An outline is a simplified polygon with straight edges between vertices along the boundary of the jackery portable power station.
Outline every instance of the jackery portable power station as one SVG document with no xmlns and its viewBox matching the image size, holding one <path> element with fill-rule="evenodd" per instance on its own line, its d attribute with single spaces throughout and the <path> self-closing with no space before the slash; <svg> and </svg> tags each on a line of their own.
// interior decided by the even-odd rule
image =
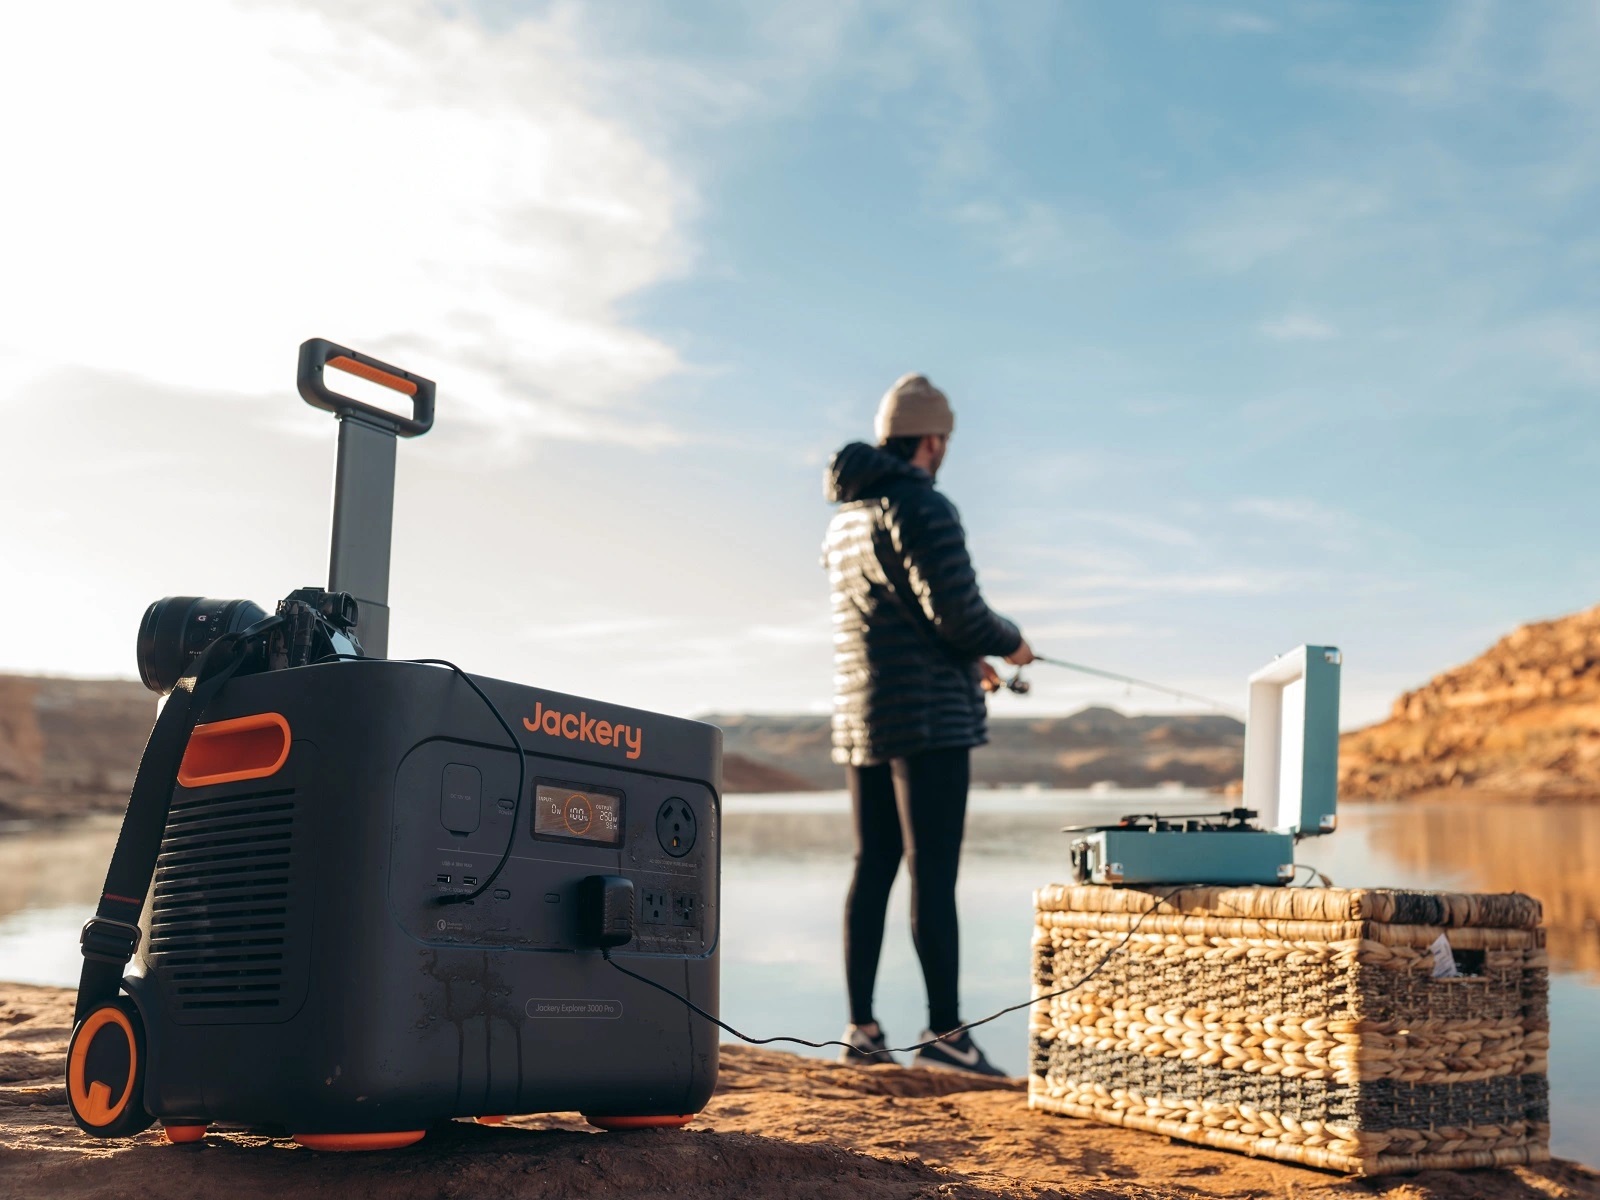
<svg viewBox="0 0 1600 1200">
<path fill-rule="evenodd" d="M 171 597 L 151 605 L 139 632 L 140 675 L 167 698 L 146 748 L 98 910 L 83 932 L 84 969 L 67 1066 L 69 1104 L 79 1126 L 98 1137 L 129 1136 L 160 1120 L 172 1141 L 196 1141 L 213 1122 L 277 1132 L 320 1150 L 406 1146 L 440 1120 L 575 1110 L 603 1129 L 685 1125 L 712 1095 L 718 1067 L 717 1029 L 656 984 L 717 1012 L 721 731 L 710 725 L 463 673 L 449 664 L 385 660 L 396 437 L 423 434 L 432 425 L 433 383 L 354 351 L 314 338 L 300 348 L 300 394 L 339 419 L 330 586 L 294 591 L 271 616 L 250 602 Z M 323 376 L 330 366 L 411 398 L 409 419 L 331 390 Z"/>
</svg>

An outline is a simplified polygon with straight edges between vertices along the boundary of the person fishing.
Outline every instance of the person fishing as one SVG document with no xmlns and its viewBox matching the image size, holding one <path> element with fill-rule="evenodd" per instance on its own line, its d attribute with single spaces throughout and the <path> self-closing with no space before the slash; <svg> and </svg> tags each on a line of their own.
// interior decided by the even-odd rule
<svg viewBox="0 0 1600 1200">
<path fill-rule="evenodd" d="M 911 876 L 911 928 L 927 991 L 928 1025 L 911 1065 L 1003 1076 L 959 1025 L 959 940 L 955 892 L 970 775 L 969 751 L 987 741 L 985 693 L 1000 682 L 986 655 L 1022 666 L 1035 657 L 1017 626 L 989 609 L 979 590 L 958 511 L 933 485 L 953 434 L 954 416 L 946 395 L 919 373 L 897 380 L 881 400 L 874 423 L 878 446 L 853 441 L 836 453 L 825 474 L 825 499 L 840 506 L 829 525 L 823 550 L 832 596 L 835 696 L 832 724 L 833 758 L 846 766 L 857 849 L 845 910 L 845 966 L 850 1012 L 841 1058 L 856 1063 L 892 1062 L 886 1035 L 873 1014 L 873 998 L 890 892 L 904 856 Z"/>
</svg>

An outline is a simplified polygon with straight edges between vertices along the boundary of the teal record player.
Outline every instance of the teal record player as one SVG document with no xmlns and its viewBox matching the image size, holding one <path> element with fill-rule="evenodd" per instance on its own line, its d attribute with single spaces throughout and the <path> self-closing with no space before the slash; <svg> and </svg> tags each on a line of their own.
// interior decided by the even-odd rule
<svg viewBox="0 0 1600 1200">
<path fill-rule="evenodd" d="M 1180 884 L 1277 885 L 1292 883 L 1296 873 L 1295 847 L 1300 838 L 1330 834 L 1336 829 L 1340 651 L 1335 647 L 1306 645 L 1284 655 L 1250 677 L 1242 804 L 1224 812 L 1193 814 L 1132 814 L 1111 825 L 1070 826 L 1072 874 L 1076 882 L 1145 887 Z"/>
</svg>

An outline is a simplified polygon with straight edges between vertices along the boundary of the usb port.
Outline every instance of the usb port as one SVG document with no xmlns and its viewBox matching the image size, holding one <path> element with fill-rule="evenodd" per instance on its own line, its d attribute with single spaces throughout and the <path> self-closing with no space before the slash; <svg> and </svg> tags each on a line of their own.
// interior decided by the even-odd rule
<svg viewBox="0 0 1600 1200">
<path fill-rule="evenodd" d="M 452 881 L 452 876 L 449 874 L 438 874 L 436 877 L 436 883 L 443 885 L 449 885 Z"/>
<path fill-rule="evenodd" d="M 469 887 L 474 886 L 478 883 L 478 878 L 475 876 L 462 876 L 462 882 L 464 885 Z"/>
</svg>

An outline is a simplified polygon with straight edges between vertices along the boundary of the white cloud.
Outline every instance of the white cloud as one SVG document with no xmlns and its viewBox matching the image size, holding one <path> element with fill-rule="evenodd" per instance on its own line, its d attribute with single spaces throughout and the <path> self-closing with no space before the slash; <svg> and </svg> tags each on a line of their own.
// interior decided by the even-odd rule
<svg viewBox="0 0 1600 1200">
<path fill-rule="evenodd" d="M 1166 638 L 1174 636 L 1174 629 L 1126 622 L 1093 623 L 1064 621 L 1028 625 L 1024 633 L 1036 647 L 1045 642 L 1095 639 L 1108 640 L 1134 638 Z"/>
<path fill-rule="evenodd" d="M 1041 201 L 987 198 L 958 204 L 950 213 L 956 222 L 972 231 L 1008 267 L 1019 269 L 1066 264 L 1080 268 L 1104 265 L 1123 241 L 1112 223 L 1100 215 L 1068 215 Z"/>
<path fill-rule="evenodd" d="M 441 380 L 439 415 L 519 433 L 646 442 L 672 439 L 666 424 L 638 419 L 627 407 L 635 393 L 681 368 L 675 349 L 621 316 L 621 301 L 683 269 L 690 253 L 681 227 L 694 200 L 684 180 L 622 125 L 597 115 L 582 86 L 582 63 L 559 16 L 494 32 L 418 0 L 313 4 L 308 1 L 174 0 L 134 6 L 107 0 L 83 5 L 12 6 L 0 20 L 0 43 L 15 48 L 0 71 L 0 103 L 13 118 L 0 127 L 0 156 L 25 171 L 27 186 L 8 187 L 0 250 L 8 278 L 0 308 L 0 380 L 63 366 L 115 370 L 167 386 L 275 397 L 288 391 L 295 345 L 311 334 L 333 337 Z"/>
<path fill-rule="evenodd" d="M 672 627 L 674 622 L 654 617 L 635 617 L 563 622 L 524 628 L 518 635 L 522 641 L 563 645 L 598 642 L 635 644 L 643 640 L 656 641 L 662 632 Z"/>
<path fill-rule="evenodd" d="M 1238 515 L 1257 519 L 1298 537 L 1308 537 L 1329 549 L 1352 549 L 1360 542 L 1361 524 L 1345 513 L 1305 499 L 1255 496 L 1237 499 L 1229 505 L 1229 510 Z"/>
<path fill-rule="evenodd" d="M 1596 326 L 1597 314 L 1591 311 L 1557 311 L 1545 313 L 1507 331 L 1497 339 L 1495 349 L 1502 349 L 1517 358 L 1553 373 L 1572 383 L 1588 386 L 1600 384 L 1600 333 Z"/>
<path fill-rule="evenodd" d="M 1155 571 L 1139 574 L 1107 573 L 1074 579 L 1074 585 L 1085 590 L 1093 589 L 1180 595 L 1262 595 L 1290 591 L 1305 578 L 1292 572 L 1246 568 L 1205 572 L 1169 572 Z"/>
<path fill-rule="evenodd" d="M 1092 610 L 1105 607 L 1106 601 L 1103 596 L 1082 596 L 1073 594 L 1070 587 L 1064 586 L 1060 592 L 1041 594 L 1014 594 L 998 592 L 990 593 L 986 590 L 986 596 L 992 608 L 1006 616 L 1016 618 L 1021 614 L 1043 613 L 1050 614 L 1072 611 Z M 991 578 L 999 573 L 987 571 L 984 577 Z"/>
<path fill-rule="evenodd" d="M 824 617 L 818 619 L 783 625 L 765 624 L 753 625 L 743 633 L 742 640 L 781 646 L 815 646 L 831 644 L 832 638 L 831 622 Z"/>
<path fill-rule="evenodd" d="M 1278 27 L 1276 22 L 1259 14 L 1240 10 L 1216 12 L 1214 19 L 1217 28 L 1226 33 L 1265 34 L 1275 32 Z"/>
<path fill-rule="evenodd" d="M 1190 530 L 1163 520 L 1134 514 L 1100 511 L 1085 511 L 1073 513 L 1073 521 L 1100 525 L 1134 538 L 1170 547 L 1192 548 L 1200 545 L 1200 538 Z"/>
<path fill-rule="evenodd" d="M 1230 506 L 1232 512 L 1259 517 L 1278 523 L 1326 528 L 1345 524 L 1349 518 L 1308 500 L 1270 497 L 1246 497 L 1234 501 Z"/>
<path fill-rule="evenodd" d="M 1417 62 L 1396 68 L 1353 67 L 1342 64 L 1320 68 L 1309 74 L 1343 86 L 1401 96 L 1417 102 L 1434 104 L 1453 103 L 1466 90 L 1482 92 L 1492 83 L 1482 51 L 1496 41 L 1492 29 L 1495 6 L 1492 0 L 1467 0 L 1445 9 L 1438 35 L 1432 39 Z M 1522 14 L 1516 15 L 1516 23 L 1523 24 Z"/>
<path fill-rule="evenodd" d="M 1388 201 L 1383 193 L 1374 187 L 1334 179 L 1237 191 L 1210 206 L 1216 215 L 1202 222 L 1183 240 L 1187 250 L 1206 265 L 1224 272 L 1240 272 L 1308 246 L 1328 248 L 1345 243 L 1345 236 L 1352 227 L 1383 212 Z"/>
<path fill-rule="evenodd" d="M 1331 340 L 1340 336 L 1339 329 L 1327 321 L 1307 313 L 1292 312 L 1263 322 L 1258 327 L 1261 333 L 1274 340 L 1289 341 L 1318 341 Z"/>
</svg>

